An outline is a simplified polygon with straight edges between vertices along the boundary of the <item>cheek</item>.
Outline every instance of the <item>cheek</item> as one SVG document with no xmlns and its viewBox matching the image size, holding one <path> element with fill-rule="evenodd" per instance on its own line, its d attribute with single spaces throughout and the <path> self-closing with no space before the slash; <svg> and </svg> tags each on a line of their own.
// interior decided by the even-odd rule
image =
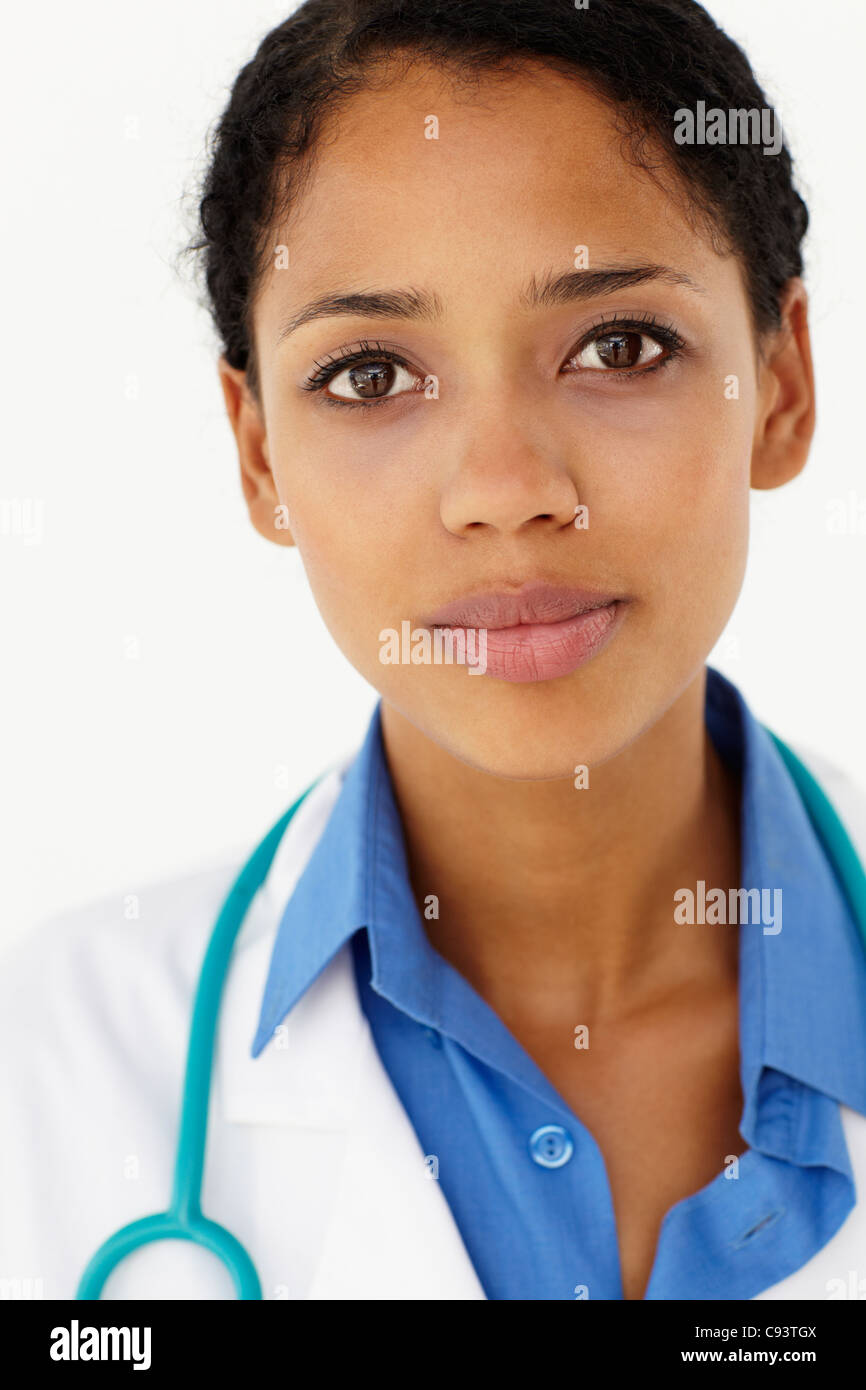
<svg viewBox="0 0 866 1390">
<path fill-rule="evenodd" d="M 360 458 L 347 447 L 336 456 L 303 454 L 287 449 L 284 461 L 275 463 L 290 514 L 292 529 L 318 610 L 335 641 L 355 667 L 365 674 L 378 670 L 379 633 L 383 626 L 395 626 L 409 616 L 406 594 L 413 581 L 412 553 L 406 553 L 406 537 L 421 534 L 423 522 L 412 515 L 418 504 L 412 488 L 391 470 Z"/>
<path fill-rule="evenodd" d="M 643 601 L 645 618 L 683 632 L 690 631 L 711 647 L 727 621 L 742 584 L 747 555 L 749 523 L 749 485 L 754 401 L 727 399 L 715 380 L 712 390 L 681 392 L 658 408 L 655 403 L 637 410 L 594 441 L 604 462 L 604 479 L 597 478 L 598 495 L 596 534 L 617 536 L 619 553 L 635 583 L 636 596 Z"/>
</svg>

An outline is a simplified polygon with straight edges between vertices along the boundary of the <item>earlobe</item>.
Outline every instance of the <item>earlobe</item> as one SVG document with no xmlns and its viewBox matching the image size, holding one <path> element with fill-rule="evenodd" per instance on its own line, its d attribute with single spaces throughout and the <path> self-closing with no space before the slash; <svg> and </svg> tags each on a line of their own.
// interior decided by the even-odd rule
<svg viewBox="0 0 866 1390">
<path fill-rule="evenodd" d="M 751 487 L 764 490 L 782 486 L 800 473 L 807 460 L 815 426 L 815 394 L 808 317 L 808 297 L 802 281 L 794 278 L 786 287 L 781 304 L 782 326 L 767 345 L 766 354 L 760 368 L 759 409 L 752 459 Z"/>
<path fill-rule="evenodd" d="M 237 446 L 242 489 L 252 524 L 261 535 L 279 545 L 292 546 L 294 541 L 286 521 L 287 512 L 279 497 L 275 480 L 270 464 L 269 447 L 265 425 L 260 406 L 248 386 L 245 371 L 231 366 L 222 355 L 218 363 L 218 370 L 227 412 Z"/>
</svg>

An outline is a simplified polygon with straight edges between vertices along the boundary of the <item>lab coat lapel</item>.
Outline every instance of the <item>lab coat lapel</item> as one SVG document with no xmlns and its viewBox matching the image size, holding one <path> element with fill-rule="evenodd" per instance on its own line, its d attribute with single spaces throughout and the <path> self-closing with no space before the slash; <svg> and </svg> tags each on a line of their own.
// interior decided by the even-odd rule
<svg viewBox="0 0 866 1390">
<path fill-rule="evenodd" d="M 328 1227 L 309 1295 L 310 1299 L 481 1299 L 485 1296 L 437 1179 L 431 1177 L 421 1146 L 382 1063 L 359 1002 L 350 951 L 347 946 L 330 966 L 330 1003 L 336 1013 L 351 1018 L 357 1041 L 356 1066 L 343 1070 L 350 1108 L 346 1149 L 336 1185 Z"/>
<path fill-rule="evenodd" d="M 276 930 L 284 905 L 322 831 L 339 792 L 338 772 L 313 791 L 286 832 L 267 880 L 253 904 L 237 944 L 227 982 L 217 1045 L 215 1103 L 217 1124 L 250 1127 L 262 1136 L 252 1160 L 266 1200 L 258 1199 L 262 1227 L 251 1235 L 266 1290 L 281 1273 L 260 1256 L 276 1245 L 297 1251 L 299 1238 L 312 1247 L 299 1252 L 298 1266 L 311 1271 L 305 1297 L 312 1299 L 481 1299 L 485 1296 L 437 1179 L 430 1177 L 423 1150 L 379 1056 L 358 996 L 350 945 L 342 948 L 299 1000 L 256 1059 L 250 1053 Z M 290 1180 L 315 1134 L 321 1135 L 323 1165 L 302 1191 Z"/>
</svg>

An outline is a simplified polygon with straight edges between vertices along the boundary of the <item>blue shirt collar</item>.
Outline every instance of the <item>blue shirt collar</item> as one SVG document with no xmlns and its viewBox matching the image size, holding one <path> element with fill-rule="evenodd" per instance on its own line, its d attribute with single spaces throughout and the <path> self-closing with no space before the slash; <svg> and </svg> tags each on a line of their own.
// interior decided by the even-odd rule
<svg viewBox="0 0 866 1390">
<path fill-rule="evenodd" d="M 742 887 L 782 891 L 782 930 L 767 935 L 760 924 L 743 924 L 740 930 L 740 1021 L 741 1077 L 746 1103 L 742 1128 L 747 1142 L 801 1162 L 834 1161 L 812 1138 L 813 1124 L 783 1124 L 791 1109 L 792 1087 L 806 1086 L 866 1114 L 866 960 L 856 926 L 779 753 L 734 686 L 710 667 L 707 673 L 706 724 L 720 755 L 741 768 Z M 276 1028 L 339 949 L 362 927 L 369 934 L 373 988 L 419 1022 L 449 1033 L 485 1060 L 491 1060 L 491 1011 L 482 1017 L 474 990 L 429 944 L 411 889 L 403 833 L 384 752 L 380 701 L 375 707 L 361 750 L 347 773 L 331 816 L 283 912 L 272 955 L 251 1055 L 258 1056 Z M 528 1056 L 515 1046 L 510 1054 L 514 1078 L 537 1089 L 541 1074 Z M 705 925 L 700 930 L 728 930 L 732 927 Z"/>
<path fill-rule="evenodd" d="M 746 1106 L 743 1130 L 760 1133 L 759 1099 L 780 1090 L 777 1080 L 760 1073 L 771 1069 L 866 1114 L 866 959 L 858 927 L 788 771 L 767 730 L 754 718 L 736 687 L 710 668 L 707 683 L 707 727 L 721 756 L 739 765 L 742 779 L 741 820 L 741 886 L 781 893 L 781 929 L 767 934 L 759 924 L 740 927 L 740 1026 L 741 1070 Z M 808 1150 L 808 1135 L 802 1133 L 793 1148 Z"/>
</svg>

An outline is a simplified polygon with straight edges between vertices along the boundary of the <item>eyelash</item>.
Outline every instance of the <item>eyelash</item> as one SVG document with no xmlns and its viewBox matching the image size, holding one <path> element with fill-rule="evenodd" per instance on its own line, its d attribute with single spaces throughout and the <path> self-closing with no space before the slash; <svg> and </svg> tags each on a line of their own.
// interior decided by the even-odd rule
<svg viewBox="0 0 866 1390">
<path fill-rule="evenodd" d="M 603 372 L 593 369 L 600 375 L 630 379 L 660 370 L 685 353 L 685 342 L 671 324 L 664 323 L 651 314 L 622 316 L 616 314 L 602 319 L 585 333 L 565 359 L 570 361 L 596 340 L 616 329 L 637 332 L 654 339 L 665 351 L 665 355 L 644 367 L 613 369 Z M 315 369 L 302 384 L 302 390 L 322 393 L 323 399 L 328 405 L 353 409 L 378 407 L 389 400 L 399 399 L 406 392 L 401 392 L 396 396 L 354 401 L 328 395 L 324 389 L 332 379 L 348 368 L 370 362 L 391 362 L 418 376 L 410 363 L 401 355 L 378 341 L 360 340 L 356 347 L 341 347 L 338 352 L 314 363 Z"/>
</svg>

